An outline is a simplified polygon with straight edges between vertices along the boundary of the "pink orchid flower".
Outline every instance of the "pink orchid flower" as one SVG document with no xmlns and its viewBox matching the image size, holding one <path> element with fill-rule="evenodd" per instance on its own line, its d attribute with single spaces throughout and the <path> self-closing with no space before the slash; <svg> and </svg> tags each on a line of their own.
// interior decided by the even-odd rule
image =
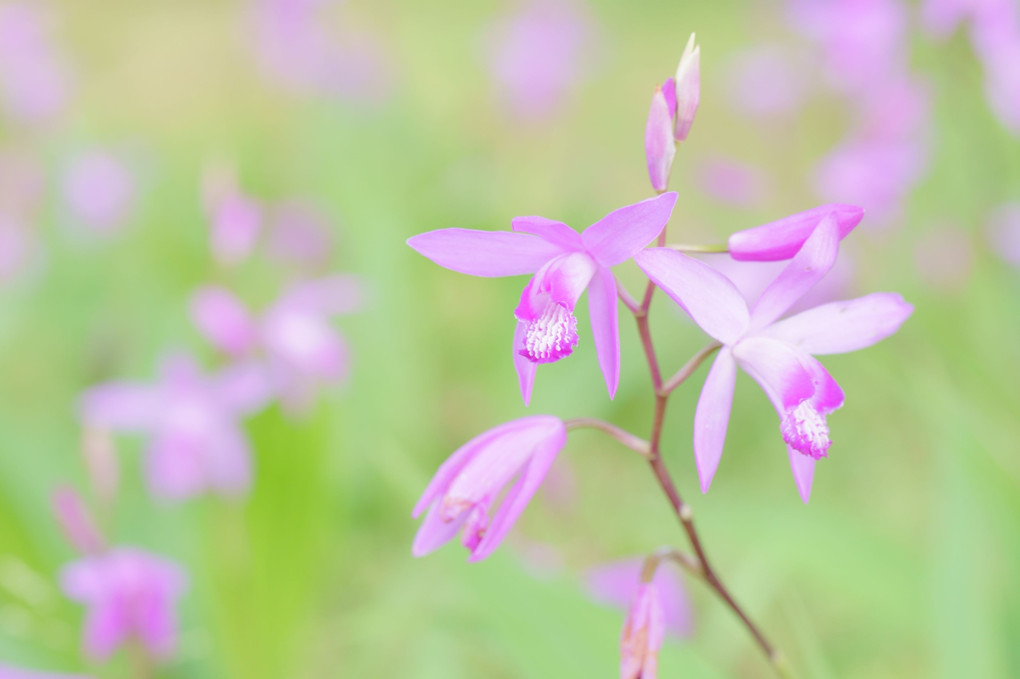
<svg viewBox="0 0 1020 679">
<path fill-rule="evenodd" d="M 343 383 L 348 375 L 349 355 L 347 344 L 331 323 L 331 316 L 350 313 L 360 308 L 362 296 L 359 279 L 349 275 L 337 275 L 293 285 L 259 317 L 254 317 L 241 300 L 225 288 L 209 286 L 198 291 L 193 298 L 191 308 L 193 319 L 200 332 L 218 349 L 237 359 L 259 350 L 265 357 L 274 389 L 290 408 L 297 411 L 307 408 L 319 383 Z"/>
<path fill-rule="evenodd" d="M 81 399 L 81 415 L 87 425 L 118 431 L 149 433 L 147 472 L 149 487 L 155 495 L 178 500 L 205 491 L 215 491 L 232 497 L 246 492 L 251 482 L 251 465 L 249 443 L 239 421 L 241 416 L 259 410 L 268 400 L 270 389 L 262 368 L 252 363 L 237 364 L 211 376 L 202 375 L 191 357 L 176 354 L 164 362 L 158 382 L 152 385 L 132 382 L 112 382 L 88 389 Z"/>
<path fill-rule="evenodd" d="M 85 557 L 68 565 L 61 574 L 61 585 L 67 597 L 87 605 L 88 611 L 85 622 L 84 645 L 86 653 L 97 660 L 107 659 L 117 648 L 133 640 L 141 643 L 152 657 L 163 659 L 170 657 L 176 649 L 177 639 L 176 601 L 187 588 L 187 577 L 176 564 L 134 548 L 120 547 L 102 554 Z"/>
<path fill-rule="evenodd" d="M 588 571 L 585 576 L 586 588 L 594 599 L 625 610 L 639 595 L 644 558 L 617 561 L 599 566 Z M 674 568 L 663 562 L 658 568 L 651 582 L 658 591 L 665 631 L 676 636 L 685 637 L 693 632 L 693 618 L 689 599 L 682 580 Z"/>
<path fill-rule="evenodd" d="M 827 204 L 791 215 L 759 226 L 732 233 L 728 240 L 728 250 L 731 257 L 739 261 L 776 261 L 793 258 L 825 218 L 832 216 L 838 228 L 838 236 L 841 241 L 860 223 L 864 215 L 864 209 L 853 205 L 835 204 Z"/>
<path fill-rule="evenodd" d="M 498 547 L 539 487 L 559 452 L 566 444 L 566 426 L 555 416 L 539 415 L 513 420 L 481 434 L 460 447 L 441 465 L 413 510 L 412 517 L 416 518 L 428 510 L 414 540 L 412 552 L 416 557 L 424 556 L 451 539 L 463 528 L 462 543 L 471 551 L 470 562 L 484 560 Z M 519 474 L 519 479 L 506 493 L 494 514 L 490 517 L 490 510 L 508 483 Z"/>
<path fill-rule="evenodd" d="M 847 301 L 828 303 L 777 322 L 836 262 L 839 230 L 835 216 L 826 217 L 793 259 L 750 308 L 735 286 L 724 276 L 706 264 L 669 249 L 660 248 L 643 251 L 635 259 L 643 271 L 691 316 L 703 330 L 723 345 L 707 377 L 696 409 L 694 425 L 694 451 L 703 493 L 707 491 L 722 455 L 738 365 L 760 384 L 776 408 L 796 485 L 804 502 L 809 500 L 816 460 L 827 455 L 830 441 L 826 416 L 843 405 L 843 390 L 813 355 L 848 352 L 867 347 L 894 333 L 914 309 L 895 293 L 878 293 Z"/>
<path fill-rule="evenodd" d="M 654 583 L 641 583 L 631 605 L 621 634 L 620 645 L 620 679 L 656 679 L 658 654 L 664 639 L 665 628 L 663 607 L 660 594 Z"/>
<path fill-rule="evenodd" d="M 573 311 L 581 294 L 589 288 L 589 309 L 596 352 L 610 397 L 615 395 L 619 380 L 620 356 L 618 328 L 617 284 L 610 267 L 626 262 L 659 235 L 668 221 L 677 198 L 674 191 L 614 211 L 579 234 L 564 223 L 540 217 L 517 217 L 512 220 L 512 232 L 492 232 L 462 229 L 443 229 L 414 236 L 406 242 L 418 252 L 443 267 L 470 275 L 489 277 L 534 274 L 524 289 L 515 313 L 518 322 L 513 344 L 515 365 L 524 402 L 529 403 L 537 364 L 557 361 L 571 354 L 578 341 Z"/>
</svg>

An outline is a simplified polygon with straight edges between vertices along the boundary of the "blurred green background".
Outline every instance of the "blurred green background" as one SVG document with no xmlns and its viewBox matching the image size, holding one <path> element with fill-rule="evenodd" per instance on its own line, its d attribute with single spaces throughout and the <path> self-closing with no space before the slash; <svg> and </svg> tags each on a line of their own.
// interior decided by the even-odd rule
<svg viewBox="0 0 1020 679">
<path fill-rule="evenodd" d="M 144 158 L 138 210 L 123 234 L 99 246 L 67 236 L 51 180 L 40 225 L 46 255 L 37 272 L 0 290 L 0 660 L 16 666 L 129 677 L 126 660 L 91 667 L 80 653 L 81 610 L 56 589 L 56 573 L 74 556 L 50 514 L 49 493 L 58 482 L 86 487 L 75 401 L 83 388 L 109 378 L 151 379 L 157 358 L 168 348 L 187 347 L 215 366 L 215 357 L 190 325 L 185 305 L 194 288 L 213 280 L 271 299 L 275 273 L 255 263 L 227 272 L 213 265 L 199 196 L 199 174 L 210 157 L 231 159 L 247 192 L 269 200 L 297 196 L 314 200 L 333 218 L 339 245 L 330 269 L 363 274 L 372 295 L 366 311 L 339 321 L 353 348 L 353 376 L 346 388 L 329 390 L 306 419 L 290 420 L 275 406 L 246 423 L 256 452 L 257 482 L 246 503 L 204 498 L 177 505 L 151 501 L 141 484 L 139 439 L 118 436 L 123 482 L 115 538 L 181 560 L 193 581 L 183 603 L 181 652 L 158 673 L 167 678 L 388 677 L 615 677 L 623 614 L 590 601 L 580 583 L 584 568 L 685 541 L 645 465 L 597 432 L 574 432 L 563 456 L 566 492 L 539 494 L 506 544 L 490 560 L 470 566 L 456 543 L 422 560 L 411 559 L 412 506 L 440 461 L 475 433 L 528 413 L 602 417 L 647 436 L 652 394 L 633 324 L 622 313 L 623 374 L 618 396 L 609 402 L 585 331 L 573 358 L 540 368 L 531 409 L 522 407 L 510 358 L 512 311 L 525 279 L 472 279 L 441 269 L 404 246 L 412 234 L 443 227 L 505 229 L 516 214 L 541 214 L 582 228 L 613 209 L 649 196 L 641 141 L 650 93 L 672 70 L 691 30 L 702 45 L 702 103 L 690 139 L 679 148 L 671 186 L 681 194 L 670 227 L 671 240 L 702 242 L 821 203 L 810 191 L 810 168 L 846 132 L 846 102 L 824 91 L 784 124 L 747 121 L 724 103 L 721 84 L 727 56 L 760 42 L 798 42 L 773 6 L 756 3 L 591 2 L 595 35 L 579 86 L 555 113 L 538 121 L 516 121 L 499 104 L 484 65 L 485 28 L 510 5 L 496 2 L 350 2 L 335 19 L 378 36 L 392 65 L 392 91 L 382 103 L 295 96 L 267 84 L 254 67 L 238 1 L 51 2 L 62 47 L 75 67 L 75 94 L 63 124 L 40 133 L 0 127 L 3 146 L 37 154 L 53 173 L 82 145 L 127 144 Z M 931 83 L 935 103 L 929 167 L 892 229 L 860 229 L 844 244 L 856 263 L 854 294 L 897 290 L 917 307 L 900 333 L 870 350 L 823 361 L 848 394 L 845 407 L 830 418 L 834 448 L 818 468 L 811 504 L 803 506 L 793 485 L 773 410 L 755 384 L 740 377 L 724 459 L 709 495 L 700 494 L 690 446 L 693 413 L 704 369 L 670 402 L 664 452 L 722 576 L 802 677 L 1020 677 L 1020 274 L 992 253 L 981 232 L 989 208 L 1020 197 L 1020 146 L 987 110 L 971 49 L 960 35 L 939 46 L 913 34 L 911 65 Z M 667 641 L 659 662 L 661 677 L 768 677 L 772 674 L 744 628 L 698 583 L 688 583 L 697 616 L 692 639 Z M 698 161 L 722 152 L 767 171 L 776 188 L 754 208 L 731 207 L 703 196 L 696 185 Z M 974 249 L 941 264 L 965 269 L 957 286 L 937 286 L 920 274 L 915 249 L 929 231 L 947 223 L 964 231 Z M 706 339 L 659 295 L 652 319 L 665 371 L 675 371 Z M 641 285 L 637 269 L 620 269 L 630 290 Z"/>
</svg>

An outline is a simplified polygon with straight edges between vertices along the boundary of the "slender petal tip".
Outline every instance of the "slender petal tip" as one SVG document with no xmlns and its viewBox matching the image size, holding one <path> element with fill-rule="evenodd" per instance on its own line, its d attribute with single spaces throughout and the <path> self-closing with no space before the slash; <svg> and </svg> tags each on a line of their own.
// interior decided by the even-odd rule
<svg viewBox="0 0 1020 679">
<path fill-rule="evenodd" d="M 789 259 L 795 256 L 805 242 L 826 217 L 831 214 L 836 221 L 839 240 L 844 238 L 863 220 L 864 210 L 858 206 L 842 204 L 827 204 L 749 229 L 736 232 L 729 237 L 728 246 L 731 258 L 740 261 L 776 261 Z"/>
</svg>

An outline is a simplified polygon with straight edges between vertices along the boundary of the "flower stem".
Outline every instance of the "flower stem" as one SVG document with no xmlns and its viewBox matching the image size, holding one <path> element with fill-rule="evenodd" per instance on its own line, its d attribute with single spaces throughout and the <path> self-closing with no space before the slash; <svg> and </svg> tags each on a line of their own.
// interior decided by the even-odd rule
<svg viewBox="0 0 1020 679">
<path fill-rule="evenodd" d="M 647 459 L 654 475 L 670 503 L 686 534 L 695 554 L 703 579 L 742 621 L 780 677 L 788 677 L 784 657 L 771 644 L 758 627 L 736 601 L 712 567 L 694 523 L 692 509 L 681 497 L 661 456 L 660 443 L 668 399 L 673 390 L 689 377 L 703 361 L 719 348 L 718 343 L 711 343 L 699 352 L 664 385 L 648 323 L 648 312 L 654 286 L 650 281 L 641 309 L 634 313 L 649 369 L 655 397 L 652 428 Z"/>
<path fill-rule="evenodd" d="M 625 430 L 602 420 L 591 418 L 576 418 L 563 421 L 568 431 L 573 429 L 584 428 L 596 429 L 607 433 L 626 447 L 647 458 L 649 454 L 649 443 Z"/>
</svg>

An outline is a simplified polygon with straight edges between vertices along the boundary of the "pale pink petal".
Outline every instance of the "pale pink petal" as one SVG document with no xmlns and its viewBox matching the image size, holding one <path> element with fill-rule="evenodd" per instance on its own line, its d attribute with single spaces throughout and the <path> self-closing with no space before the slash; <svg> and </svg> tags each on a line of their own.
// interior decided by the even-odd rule
<svg viewBox="0 0 1020 679">
<path fill-rule="evenodd" d="M 602 266 L 609 267 L 620 264 L 631 258 L 656 238 L 668 222 L 678 196 L 677 192 L 667 192 L 655 197 L 615 210 L 587 228 L 581 236 L 587 250 Z"/>
<path fill-rule="evenodd" d="M 728 347 L 723 347 L 715 360 L 703 386 L 696 410 L 694 422 L 693 448 L 702 492 L 707 492 L 718 466 L 723 450 L 730 415 L 736 379 L 736 364 Z"/>
<path fill-rule="evenodd" d="M 84 647 L 87 654 L 97 660 L 104 660 L 110 656 L 116 648 L 126 641 L 131 630 L 124 610 L 113 601 L 106 601 L 96 604 L 91 607 L 86 615 L 84 626 Z"/>
<path fill-rule="evenodd" d="M 755 261 L 771 261 L 789 259 L 795 255 L 828 214 L 832 214 L 838 227 L 838 238 L 845 238 L 860 222 L 864 215 L 864 210 L 853 205 L 829 204 L 799 213 L 756 227 L 734 233 L 729 238 L 728 243 L 730 255 L 736 260 Z"/>
<path fill-rule="evenodd" d="M 611 400 L 615 395 L 619 382 L 620 364 L 620 350 L 618 324 L 618 308 L 616 282 L 612 272 L 607 269 L 599 268 L 589 286 L 589 312 L 595 346 L 600 366 Z"/>
<path fill-rule="evenodd" d="M 538 270 L 523 290 L 519 304 L 514 313 L 519 320 L 531 320 L 543 316 L 550 300 L 565 307 L 572 312 L 577 301 L 587 287 L 598 267 L 589 255 L 582 252 L 575 252 L 561 255 L 551 260 Z"/>
<path fill-rule="evenodd" d="M 545 263 L 563 252 L 560 248 L 539 237 L 521 233 L 495 231 L 495 232 L 453 228 L 428 232 L 411 237 L 406 243 L 421 254 L 442 267 L 466 274 L 484 277 L 508 276 L 534 273 Z"/>
<path fill-rule="evenodd" d="M 154 437 L 149 445 L 146 457 L 146 476 L 150 490 L 156 497 L 178 500 L 196 495 L 208 489 L 204 459 L 207 453 L 206 442 L 191 435 L 184 435 L 173 432 L 165 432 Z"/>
<path fill-rule="evenodd" d="M 787 450 L 793 476 L 799 493 L 805 505 L 809 501 L 811 492 L 816 461 L 815 459 L 802 453 L 788 445 Z"/>
<path fill-rule="evenodd" d="M 231 291 L 221 287 L 209 286 L 200 289 L 193 295 L 190 306 L 192 319 L 201 334 L 212 344 L 220 350 L 232 356 L 239 356 L 251 350 L 256 339 L 256 329 L 248 311 L 244 305 Z"/>
<path fill-rule="evenodd" d="M 748 329 L 749 317 L 746 302 L 731 281 L 708 265 L 681 253 L 665 248 L 654 248 L 638 253 L 635 257 L 636 263 L 654 283 L 683 308 L 704 331 L 724 344 L 733 344 Z"/>
<path fill-rule="evenodd" d="M 428 507 L 428 512 L 425 517 L 415 536 L 412 546 L 412 554 L 415 558 L 427 555 L 453 538 L 461 528 L 469 516 L 468 512 L 461 513 L 455 519 L 448 521 L 443 520 L 439 503 L 435 503 Z"/>
<path fill-rule="evenodd" d="M 751 309 L 751 324 L 753 328 L 764 328 L 784 314 L 810 289 L 825 276 L 835 263 L 839 248 L 838 226 L 835 218 L 830 215 L 826 217 L 797 254 L 775 280 L 762 294 Z"/>
<path fill-rule="evenodd" d="M 661 89 L 657 89 L 653 96 L 645 131 L 645 147 L 647 168 L 650 180 L 654 190 L 661 193 L 666 190 L 676 150 L 676 144 L 673 137 L 673 121 L 668 102 Z"/>
<path fill-rule="evenodd" d="M 205 473 L 209 487 L 225 496 L 236 497 L 245 494 L 252 484 L 252 457 L 249 445 L 243 431 L 239 427 L 223 423 L 210 437 L 204 461 Z"/>
<path fill-rule="evenodd" d="M 774 324 L 765 331 L 766 335 L 794 344 L 810 354 L 832 354 L 849 352 L 868 347 L 895 333 L 913 311 L 913 306 L 896 293 L 875 293 L 860 298 L 829 303 L 803 312 Z"/>
<path fill-rule="evenodd" d="M 535 216 L 521 216 L 512 219 L 512 231 L 534 234 L 565 251 L 576 251 L 583 250 L 584 246 L 580 234 L 563 222 Z"/>
<path fill-rule="evenodd" d="M 89 427 L 119 431 L 144 431 L 152 427 L 159 415 L 160 399 L 157 390 L 150 386 L 128 382 L 112 382 L 87 389 L 80 400 L 80 412 L 82 421 Z"/>
<path fill-rule="evenodd" d="M 764 389 L 782 419 L 787 410 L 812 397 L 815 392 L 815 383 L 812 371 L 811 357 L 805 352 L 783 341 L 765 337 L 753 336 L 740 341 L 733 349 L 733 356 L 744 370 Z"/>
<path fill-rule="evenodd" d="M 273 391 L 269 376 L 264 366 L 256 361 L 248 361 L 229 365 L 212 378 L 212 388 L 219 404 L 232 413 L 239 414 L 248 414 L 259 410 L 268 404 L 273 395 Z"/>
<path fill-rule="evenodd" d="M 517 321 L 513 343 L 513 360 L 515 369 L 517 373 L 521 393 L 525 406 L 529 405 L 538 364 L 530 360 L 519 352 L 519 347 L 524 345 L 528 323 L 522 321 Z"/>
</svg>

